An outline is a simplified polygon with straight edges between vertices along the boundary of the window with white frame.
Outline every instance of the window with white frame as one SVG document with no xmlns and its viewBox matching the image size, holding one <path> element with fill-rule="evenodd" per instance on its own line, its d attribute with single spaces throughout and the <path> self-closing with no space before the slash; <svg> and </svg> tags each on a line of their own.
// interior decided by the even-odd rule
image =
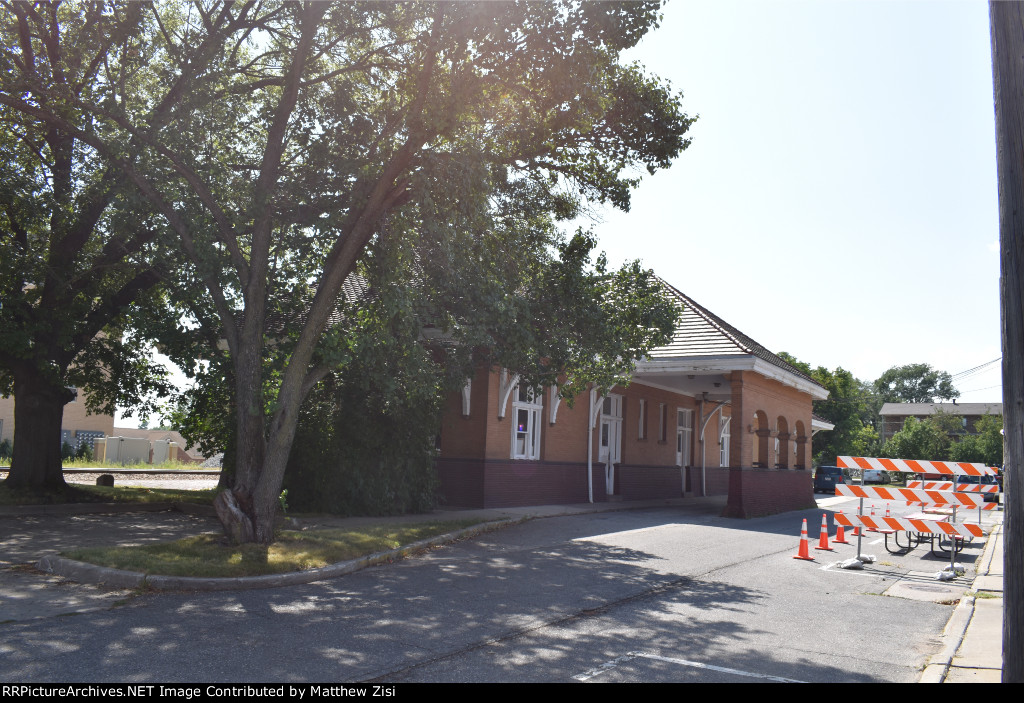
<svg viewBox="0 0 1024 703">
<path fill-rule="evenodd" d="M 622 408 L 622 395 L 610 394 L 603 399 L 600 421 L 600 440 L 598 457 L 600 462 L 606 462 L 610 459 L 613 464 L 621 461 Z"/>
<path fill-rule="evenodd" d="M 727 417 L 722 420 L 720 435 L 720 467 L 728 467 L 730 464 L 730 450 L 731 434 L 730 430 L 731 418 Z"/>
<path fill-rule="evenodd" d="M 691 463 L 691 454 L 693 423 L 693 409 L 677 409 L 677 437 L 676 458 L 677 466 L 689 466 Z"/>
<path fill-rule="evenodd" d="M 535 395 L 531 388 L 520 385 L 513 390 L 513 414 L 511 455 L 513 459 L 539 459 L 541 418 L 543 409 L 542 395 Z"/>
</svg>

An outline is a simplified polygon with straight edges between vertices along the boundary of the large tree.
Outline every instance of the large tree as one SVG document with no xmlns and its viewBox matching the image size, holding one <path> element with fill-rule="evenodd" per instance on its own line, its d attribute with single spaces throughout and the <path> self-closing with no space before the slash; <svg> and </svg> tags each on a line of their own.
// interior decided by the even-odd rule
<svg viewBox="0 0 1024 703">
<path fill-rule="evenodd" d="M 839 367 L 833 370 L 820 366 L 814 368 L 785 352 L 780 352 L 780 357 L 810 376 L 828 390 L 829 396 L 823 400 L 814 400 L 813 412 L 834 425 L 833 430 L 815 433 L 812 440 L 812 453 L 816 464 L 834 464 L 837 456 L 859 456 L 872 454 L 878 446 L 878 436 L 875 425 L 877 411 L 870 384 L 858 380 L 851 372 Z"/>
<path fill-rule="evenodd" d="M 895 433 L 884 445 L 881 450 L 881 455 L 888 458 L 915 459 L 938 461 L 950 460 L 953 441 L 948 431 L 950 425 L 940 417 L 929 417 L 922 421 L 912 417 L 907 417 L 901 430 Z"/>
<path fill-rule="evenodd" d="M 933 369 L 930 365 L 922 363 L 893 367 L 884 372 L 874 383 L 875 390 L 882 402 L 925 403 L 956 398 L 959 394 L 953 385 L 952 379 L 949 373 Z"/>
<path fill-rule="evenodd" d="M 125 405 L 144 402 L 148 390 L 165 390 L 160 370 L 150 363 L 146 347 L 129 324 L 130 313 L 146 305 L 151 311 L 161 306 L 157 285 L 172 258 L 155 254 L 161 223 L 139 198 L 119 167 L 78 138 L 83 129 L 99 135 L 103 126 L 76 103 L 121 104 L 126 109 L 136 109 L 134 76 L 143 58 L 134 55 L 143 8 L 137 5 L 112 14 L 99 3 L 69 12 L 57 4 L 3 2 L 0 14 L 0 339 L 0 394 L 15 398 L 14 453 L 7 486 L 58 491 L 65 487 L 61 466 L 61 430 L 64 405 L 76 397 L 75 388 L 85 389 L 90 410 L 113 414 L 115 402 Z M 139 118 L 159 124 L 170 102 L 139 113 Z M 120 159 L 138 164 L 142 149 L 126 141 Z M 41 113 L 61 115 L 59 120 L 40 118 Z"/>
<path fill-rule="evenodd" d="M 657 25 L 659 2 L 557 2 L 450 3 L 165 3 L 143 6 L 134 53 L 143 64 L 129 77 L 143 104 L 68 93 L 48 77 L 20 69 L 18 79 L 46 103 L 16 91 L 0 93 L 0 104 L 74 136 L 131 183 L 176 235 L 207 295 L 229 353 L 236 413 L 237 466 L 233 486 L 216 501 L 224 525 L 238 539 L 268 542 L 301 401 L 344 356 L 345 341 L 330 324 L 340 292 L 368 245 L 391 238 L 423 238 L 432 257 L 425 260 L 458 296 L 460 270 L 447 261 L 476 249 L 489 254 L 474 285 L 512 336 L 528 329 L 519 289 L 505 287 L 509 280 L 540 281 L 543 269 L 534 258 L 551 241 L 552 221 L 577 217 L 586 201 L 607 202 L 625 210 L 641 169 L 663 169 L 685 146 L 689 120 L 680 110 L 679 99 L 637 65 L 620 65 L 619 54 Z M 591 372 L 599 381 L 621 373 L 655 336 L 642 326 L 621 328 L 627 336 L 619 357 L 599 358 L 552 330 L 542 357 L 553 368 L 579 369 L 570 378 L 581 384 Z M 81 23 L 89 4 L 56 11 L 51 24 Z M 294 321 L 284 336 L 267 325 L 274 318 Z M 504 348 L 529 348 L 506 338 Z M 516 269 L 516 276 L 502 276 L 501 267 Z M 90 118 L 71 122 L 68 111 Z M 461 301 L 471 313 L 476 300 Z M 607 307 L 588 306 L 591 316 Z"/>
<path fill-rule="evenodd" d="M 950 454 L 951 461 L 984 463 L 989 466 L 1003 466 L 1003 417 L 996 415 L 985 415 L 975 422 L 974 429 L 975 434 L 965 434 L 951 447 Z"/>
</svg>

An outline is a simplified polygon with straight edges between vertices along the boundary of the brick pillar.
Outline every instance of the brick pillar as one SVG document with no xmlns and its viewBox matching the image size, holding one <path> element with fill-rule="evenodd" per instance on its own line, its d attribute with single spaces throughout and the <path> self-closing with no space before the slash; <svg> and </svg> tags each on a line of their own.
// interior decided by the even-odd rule
<svg viewBox="0 0 1024 703">
<path fill-rule="evenodd" d="M 733 371 L 731 382 L 731 414 L 732 420 L 730 444 L 730 468 L 748 467 L 752 466 L 752 456 L 753 436 L 748 431 L 748 427 L 751 421 L 744 406 L 742 371 Z"/>
<path fill-rule="evenodd" d="M 731 378 L 731 425 L 728 496 L 726 509 L 723 515 L 727 517 L 735 516 L 739 517 L 743 516 L 743 467 L 752 467 L 753 443 L 755 436 L 747 430 L 751 420 L 744 405 L 743 382 L 742 371 L 733 371 Z"/>
<path fill-rule="evenodd" d="M 795 468 L 800 469 L 807 469 L 809 466 L 809 462 L 807 457 L 808 447 L 808 437 L 804 435 L 799 435 L 796 437 L 797 447 L 797 451 L 796 455 Z"/>
</svg>

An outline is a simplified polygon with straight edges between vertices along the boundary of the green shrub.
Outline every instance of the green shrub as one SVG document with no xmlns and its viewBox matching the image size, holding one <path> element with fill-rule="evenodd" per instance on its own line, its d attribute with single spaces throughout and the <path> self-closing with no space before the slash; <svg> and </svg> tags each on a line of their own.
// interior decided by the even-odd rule
<svg viewBox="0 0 1024 703">
<path fill-rule="evenodd" d="M 434 468 L 434 441 L 438 430 L 439 404 L 443 395 L 435 387 L 433 395 L 405 394 L 404 399 L 386 398 L 386 393 L 349 368 L 342 378 L 331 378 L 314 390 L 304 407 L 284 480 L 289 510 L 301 512 L 324 512 L 347 515 L 380 515 L 425 511 L 434 507 L 437 480 Z"/>
<path fill-rule="evenodd" d="M 79 460 L 89 461 L 93 461 L 94 457 L 92 446 L 87 442 L 83 442 L 79 447 L 74 457 Z"/>
</svg>

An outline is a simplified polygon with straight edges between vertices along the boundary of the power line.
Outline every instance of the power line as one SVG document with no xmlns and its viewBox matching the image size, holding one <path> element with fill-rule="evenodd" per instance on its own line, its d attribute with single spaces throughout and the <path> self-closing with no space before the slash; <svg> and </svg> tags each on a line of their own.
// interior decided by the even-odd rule
<svg viewBox="0 0 1024 703">
<path fill-rule="evenodd" d="M 984 363 L 980 365 L 952 375 L 951 378 L 956 379 L 961 379 L 997 362 L 1001 360 L 1001 356 L 995 359 Z"/>
<path fill-rule="evenodd" d="M 999 385 L 991 386 L 983 388 L 976 389 L 965 391 L 960 391 L 963 393 L 969 393 L 978 391 L 987 390 L 994 388 L 1001 388 L 1002 386 L 1000 383 Z"/>
</svg>

